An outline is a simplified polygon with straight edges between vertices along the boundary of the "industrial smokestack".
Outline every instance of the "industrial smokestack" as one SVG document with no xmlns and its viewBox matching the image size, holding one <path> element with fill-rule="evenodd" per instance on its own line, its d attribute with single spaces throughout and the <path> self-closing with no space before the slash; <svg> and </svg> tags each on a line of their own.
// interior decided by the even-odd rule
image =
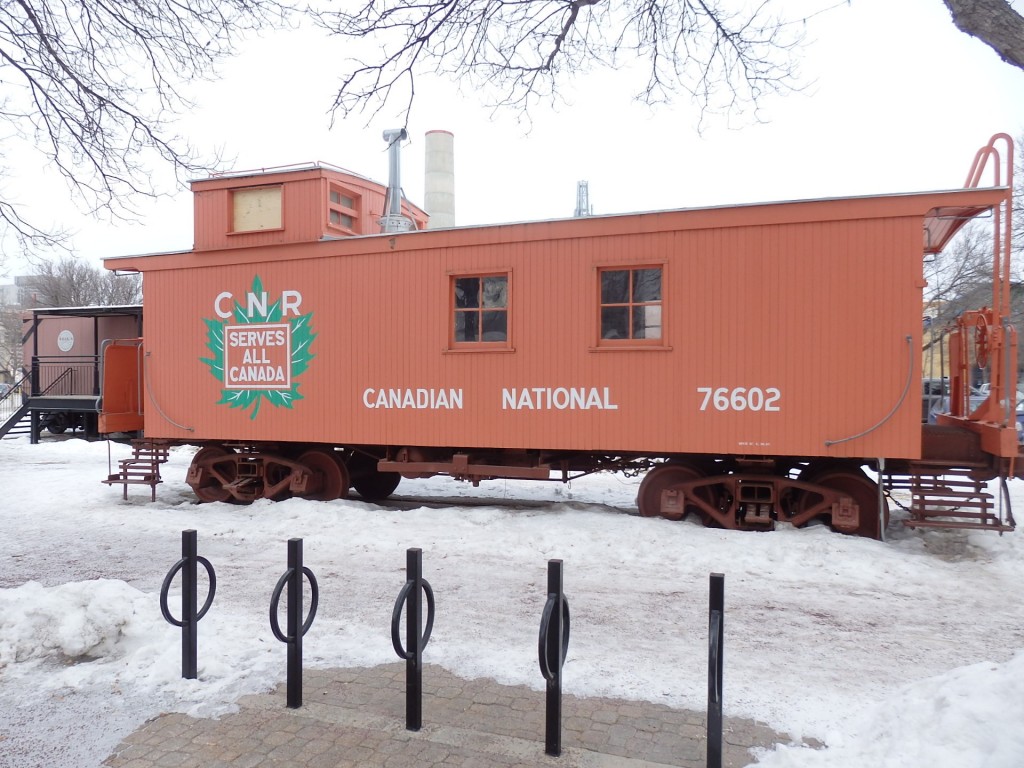
<svg viewBox="0 0 1024 768">
<path fill-rule="evenodd" d="M 414 228 L 414 222 L 402 213 L 402 198 L 400 162 L 400 142 L 406 139 L 408 135 L 406 129 L 388 129 L 383 132 L 383 139 L 389 143 L 389 182 L 385 200 L 384 215 L 380 218 L 379 223 L 384 233 L 406 232 Z"/>
<path fill-rule="evenodd" d="M 455 227 L 454 162 L 454 137 L 451 132 L 443 130 L 432 130 L 425 134 L 426 151 L 425 149 L 424 202 L 425 211 L 430 215 L 428 229 Z"/>
</svg>

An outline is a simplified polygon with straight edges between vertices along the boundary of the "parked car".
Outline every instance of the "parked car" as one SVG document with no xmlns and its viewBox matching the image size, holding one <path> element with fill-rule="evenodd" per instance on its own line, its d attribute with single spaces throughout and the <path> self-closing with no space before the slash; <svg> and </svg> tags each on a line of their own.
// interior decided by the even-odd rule
<svg viewBox="0 0 1024 768">
<path fill-rule="evenodd" d="M 923 379 L 923 410 L 924 418 L 930 423 L 935 423 L 937 414 L 948 412 L 949 380 L 945 379 Z M 1018 443 L 1024 445 L 1024 391 L 1017 389 L 1015 400 L 1016 423 Z M 972 388 L 969 403 L 972 410 L 980 405 L 988 397 L 990 390 L 990 383 L 986 382 Z"/>
</svg>

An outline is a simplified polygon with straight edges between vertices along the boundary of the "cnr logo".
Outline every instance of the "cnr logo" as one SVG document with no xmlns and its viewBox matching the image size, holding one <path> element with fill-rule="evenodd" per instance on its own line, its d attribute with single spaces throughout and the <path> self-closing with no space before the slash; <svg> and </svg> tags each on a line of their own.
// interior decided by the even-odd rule
<svg viewBox="0 0 1024 768">
<path fill-rule="evenodd" d="M 290 409 L 304 397 L 300 392 L 300 379 L 315 357 L 312 348 L 317 335 L 312 329 L 312 313 L 301 314 L 302 294 L 295 290 L 284 290 L 274 301 L 257 274 L 249 290 L 242 292 L 222 291 L 213 299 L 212 308 L 216 318 L 203 319 L 206 330 L 206 346 L 211 356 L 199 358 L 221 385 L 221 396 L 217 404 L 248 411 L 250 419 L 255 419 L 264 402 L 276 408 Z"/>
<path fill-rule="evenodd" d="M 266 317 L 268 313 L 269 296 L 267 292 L 263 291 L 258 294 L 251 291 L 246 293 L 244 315 L 251 319 L 257 317 Z M 236 316 L 237 310 L 242 305 L 235 302 L 233 293 L 228 290 L 219 294 L 214 300 L 213 307 L 215 314 L 222 319 L 228 319 Z M 279 299 L 281 316 L 286 317 L 290 315 L 299 316 L 299 311 L 302 301 L 301 293 L 293 290 L 283 290 Z"/>
</svg>

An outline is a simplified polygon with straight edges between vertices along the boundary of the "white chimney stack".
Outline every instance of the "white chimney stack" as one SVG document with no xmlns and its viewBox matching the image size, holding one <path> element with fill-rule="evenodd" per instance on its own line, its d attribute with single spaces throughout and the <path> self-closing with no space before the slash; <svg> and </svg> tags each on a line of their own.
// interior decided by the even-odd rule
<svg viewBox="0 0 1024 768">
<path fill-rule="evenodd" d="M 443 130 L 432 130 L 425 133 L 425 143 L 424 208 L 430 217 L 428 225 L 429 229 L 455 227 L 454 166 L 454 137 L 451 132 Z"/>
</svg>

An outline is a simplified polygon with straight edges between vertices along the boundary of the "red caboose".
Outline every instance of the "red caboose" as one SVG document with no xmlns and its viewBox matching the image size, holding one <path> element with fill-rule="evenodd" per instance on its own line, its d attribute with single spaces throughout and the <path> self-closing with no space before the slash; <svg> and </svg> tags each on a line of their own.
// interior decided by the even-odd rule
<svg viewBox="0 0 1024 768">
<path fill-rule="evenodd" d="M 914 524 L 928 525 L 947 501 L 960 508 L 961 524 L 1003 528 L 1013 523 L 996 512 L 981 480 L 1009 474 L 1018 449 L 1013 415 L 1002 405 L 1016 384 L 1015 344 L 1002 277 L 1008 271 L 1010 183 L 979 189 L 981 169 L 1003 141 L 1008 176 L 1013 150 L 1003 135 L 982 151 L 967 187 L 948 191 L 735 206 L 423 231 L 426 214 L 407 204 L 404 211 L 419 231 L 373 235 L 375 217 L 384 210 L 385 187 L 323 166 L 196 181 L 195 247 L 192 251 L 108 260 L 107 267 L 144 272 L 145 345 L 111 350 L 101 429 L 142 428 L 147 440 L 200 445 L 188 479 L 202 500 L 345 496 L 350 486 L 367 498 L 387 497 L 402 477 L 442 473 L 473 481 L 498 477 L 564 479 L 599 470 L 649 469 L 638 499 L 641 514 L 678 518 L 692 512 L 709 524 L 752 530 L 822 518 L 841 531 L 879 537 L 887 509 L 880 488 L 861 468 L 878 470 L 887 483 L 914 487 Z M 981 312 L 993 390 L 986 405 L 967 415 L 964 387 L 969 356 L 961 355 L 954 378 L 954 415 L 938 426 L 921 423 L 922 256 L 941 250 L 967 219 L 994 210 L 997 219 L 995 307 Z M 143 390 L 143 403 L 118 401 L 117 393 Z"/>
</svg>

